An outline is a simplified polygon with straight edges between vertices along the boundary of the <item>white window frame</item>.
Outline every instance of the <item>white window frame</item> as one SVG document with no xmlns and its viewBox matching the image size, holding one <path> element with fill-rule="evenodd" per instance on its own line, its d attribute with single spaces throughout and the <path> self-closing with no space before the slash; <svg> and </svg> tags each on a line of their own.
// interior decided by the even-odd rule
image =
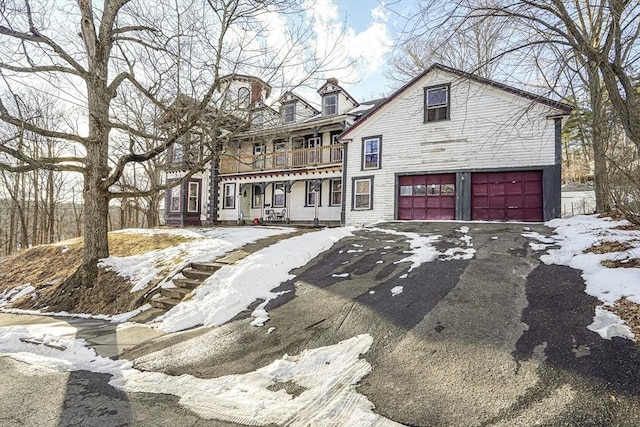
<svg viewBox="0 0 640 427">
<path fill-rule="evenodd" d="M 330 182 L 330 192 L 329 205 L 332 206 L 341 206 L 342 204 L 342 193 L 343 189 L 342 184 L 342 180 L 341 178 L 337 178 L 335 179 L 331 179 Z M 340 187 L 339 191 L 335 191 L 334 185 L 335 183 L 339 183 Z M 334 199 L 336 195 L 338 196 L 337 200 L 338 200 L 337 204 Z"/>
<path fill-rule="evenodd" d="M 252 184 L 251 197 L 251 207 L 254 208 L 261 208 L 264 201 L 264 193 L 260 185 L 256 184 Z M 256 191 L 257 188 L 259 191 L 259 195 Z"/>
<path fill-rule="evenodd" d="M 225 183 L 223 187 L 223 209 L 235 209 L 236 193 L 236 183 Z"/>
<path fill-rule="evenodd" d="M 313 181 L 305 181 L 305 207 L 312 207 L 316 206 L 315 203 L 315 198 L 318 197 L 318 206 L 320 206 L 320 199 L 321 195 L 319 190 L 316 192 L 313 188 Z"/>
<path fill-rule="evenodd" d="M 429 87 L 425 88 L 424 101 L 424 122 L 428 123 L 446 120 L 450 120 L 450 85 L 446 84 L 447 85 L 441 85 Z M 432 92 L 441 91 L 444 90 L 446 97 L 445 102 L 430 104 L 429 101 L 429 94 Z M 441 108 L 445 108 L 446 116 L 445 118 L 441 118 L 437 117 L 429 120 L 429 111 L 438 110 L 443 109 Z"/>
<path fill-rule="evenodd" d="M 336 115 L 338 112 L 338 94 L 334 93 L 332 94 L 328 94 L 323 97 L 323 115 Z M 330 104 L 329 100 L 333 100 Z"/>
<path fill-rule="evenodd" d="M 352 210 L 371 210 L 373 203 L 373 177 L 362 177 L 360 178 L 353 178 L 353 191 Z M 366 192 L 358 192 L 358 182 L 367 182 L 368 188 Z M 366 205 L 362 205 L 358 206 L 358 197 L 362 197 L 366 195 L 368 203 Z"/>
<path fill-rule="evenodd" d="M 286 123 L 294 123 L 295 121 L 296 105 L 295 103 L 289 103 L 291 104 L 287 104 L 283 105 L 283 122 Z"/>
<path fill-rule="evenodd" d="M 199 212 L 199 201 L 200 183 L 195 181 L 191 181 L 188 183 L 187 200 L 187 212 Z M 191 203 L 191 202 L 195 199 L 195 205 L 193 209 Z M 193 189 L 195 185 L 195 192 Z"/>
<path fill-rule="evenodd" d="M 362 156 L 362 170 L 373 169 L 380 169 L 381 151 L 381 137 L 377 136 L 375 137 L 369 137 L 363 138 Z M 376 150 L 367 152 L 368 146 L 367 142 L 376 141 Z M 367 162 L 367 156 L 375 156 L 376 156 L 375 164 L 371 162 Z"/>
<path fill-rule="evenodd" d="M 285 182 L 275 182 L 273 185 L 273 194 L 272 207 L 277 208 L 282 208 L 286 207 L 286 187 Z M 283 197 L 281 203 L 277 201 L 277 196 Z M 278 191 L 282 191 L 282 195 L 278 194 Z"/>
<path fill-rule="evenodd" d="M 246 87 L 240 87 L 238 90 L 238 103 L 239 107 L 241 107 L 245 108 L 249 106 L 250 100 L 250 89 Z"/>
<path fill-rule="evenodd" d="M 183 161 L 184 157 L 184 148 L 182 144 L 177 142 L 173 144 L 172 151 L 172 162 L 175 163 L 180 163 Z"/>
<path fill-rule="evenodd" d="M 170 188 L 170 211 L 173 212 L 180 212 L 181 198 L 181 189 L 180 185 L 175 187 Z"/>
</svg>

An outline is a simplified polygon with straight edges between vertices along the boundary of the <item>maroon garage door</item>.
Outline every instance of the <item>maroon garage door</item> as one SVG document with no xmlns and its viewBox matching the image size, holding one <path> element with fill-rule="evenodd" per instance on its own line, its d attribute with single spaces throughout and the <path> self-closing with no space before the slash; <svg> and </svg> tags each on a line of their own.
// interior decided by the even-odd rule
<svg viewBox="0 0 640 427">
<path fill-rule="evenodd" d="M 398 204 L 398 219 L 403 220 L 450 220 L 455 219 L 455 203 L 456 199 L 455 182 L 455 174 L 438 174 L 436 175 L 423 175 L 403 176 L 399 177 Z"/>
<path fill-rule="evenodd" d="M 514 172 L 472 173 L 472 220 L 526 221 L 543 221 L 542 171 L 522 171 Z"/>
</svg>

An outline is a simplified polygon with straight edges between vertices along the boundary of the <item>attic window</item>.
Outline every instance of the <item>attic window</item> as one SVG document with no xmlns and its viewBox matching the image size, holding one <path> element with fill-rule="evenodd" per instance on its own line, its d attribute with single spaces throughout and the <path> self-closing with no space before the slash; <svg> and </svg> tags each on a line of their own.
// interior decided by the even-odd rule
<svg viewBox="0 0 640 427">
<path fill-rule="evenodd" d="M 442 86 L 437 86 L 425 88 L 425 110 L 424 123 L 444 120 L 448 120 L 450 117 L 450 108 L 449 85 L 440 85 Z"/>
<path fill-rule="evenodd" d="M 291 104 L 287 104 L 283 106 L 283 122 L 286 123 L 293 123 L 295 120 L 295 105 L 296 104 L 292 103 Z"/>
<path fill-rule="evenodd" d="M 333 115 L 337 114 L 337 96 L 336 94 L 333 94 L 329 95 L 325 95 L 323 98 L 323 115 Z"/>
<path fill-rule="evenodd" d="M 238 91 L 238 103 L 239 107 L 247 107 L 249 104 L 249 97 L 250 93 L 249 89 L 245 87 L 241 87 Z"/>
</svg>

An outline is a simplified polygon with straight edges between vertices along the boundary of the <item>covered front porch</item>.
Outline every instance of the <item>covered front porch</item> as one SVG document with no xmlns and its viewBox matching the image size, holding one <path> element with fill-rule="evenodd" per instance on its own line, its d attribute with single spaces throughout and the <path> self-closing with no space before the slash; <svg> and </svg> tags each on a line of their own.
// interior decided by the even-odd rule
<svg viewBox="0 0 640 427">
<path fill-rule="evenodd" d="M 221 185 L 222 202 L 219 217 L 223 223 L 250 224 L 288 224 L 314 226 L 328 225 L 333 226 L 341 224 L 342 196 L 342 186 L 341 177 L 335 176 L 311 177 L 270 177 L 259 180 L 255 178 L 249 179 L 222 180 Z"/>
</svg>

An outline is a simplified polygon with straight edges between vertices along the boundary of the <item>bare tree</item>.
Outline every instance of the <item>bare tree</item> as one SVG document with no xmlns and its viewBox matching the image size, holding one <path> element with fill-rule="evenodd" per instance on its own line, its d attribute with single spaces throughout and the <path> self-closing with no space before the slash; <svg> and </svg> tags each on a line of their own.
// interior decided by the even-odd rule
<svg viewBox="0 0 640 427">
<path fill-rule="evenodd" d="M 417 14 L 408 19 L 392 57 L 391 64 L 387 77 L 400 83 L 404 83 L 417 75 L 434 63 L 439 63 L 487 78 L 495 78 L 501 66 L 498 56 L 504 45 L 504 40 L 508 40 L 513 33 L 510 20 L 498 16 L 477 18 L 461 13 L 464 9 L 461 4 L 430 1 L 420 3 Z"/>
<path fill-rule="evenodd" d="M 171 4 L 130 0 L 106 0 L 98 7 L 89 0 L 74 2 L 8 0 L 0 4 L 0 69 L 3 78 L 0 99 L 0 119 L 13 127 L 13 133 L 2 137 L 0 168 L 13 173 L 38 169 L 79 173 L 83 176 L 84 246 L 83 264 L 65 286 L 91 285 L 97 275 L 97 261 L 109 255 L 107 236 L 109 202 L 112 198 L 145 196 L 159 190 L 127 191 L 121 180 L 128 167 L 156 159 L 191 129 L 205 111 L 219 111 L 210 107 L 220 87 L 220 76 L 238 71 L 255 72 L 265 77 L 280 75 L 283 67 L 304 63 L 310 57 L 296 44 L 306 32 L 282 30 L 287 39 L 276 51 L 268 49 L 265 27 L 276 17 L 298 10 L 301 2 L 294 0 L 210 0 L 204 3 L 177 0 Z M 25 78 L 36 82 L 41 91 L 73 105 L 81 115 L 75 128 L 70 120 L 65 130 L 54 130 L 37 124 L 25 116 L 15 88 L 25 84 Z M 120 111 L 122 93 L 137 92 L 174 121 L 162 137 L 152 130 L 153 122 L 141 128 Z M 67 154 L 51 158 L 29 156 L 16 147 L 26 131 L 73 145 Z M 110 160 L 111 141 L 123 135 L 155 141 L 153 147 L 137 151 L 140 147 L 133 143 L 128 151 Z M 227 123 L 219 113 L 209 124 L 210 142 L 216 148 L 220 129 Z M 197 101 L 188 109 L 172 114 L 172 105 L 184 93 Z M 195 164 L 185 178 L 199 170 L 216 155 L 213 148 Z M 78 27 L 65 30 L 74 21 Z"/>
<path fill-rule="evenodd" d="M 640 5 L 637 1 L 627 0 L 598 0 L 587 2 L 576 0 L 569 1 L 557 0 L 523 0 L 511 2 L 501 0 L 490 4 L 473 0 L 463 1 L 466 11 L 465 16 L 471 19 L 493 18 L 498 17 L 511 20 L 527 35 L 500 55 L 538 45 L 568 47 L 579 60 L 580 66 L 587 69 L 582 71 L 586 75 L 598 71 L 610 98 L 612 106 L 629 138 L 640 149 L 640 96 L 633 81 L 633 76 L 637 75 L 640 62 Z"/>
</svg>

